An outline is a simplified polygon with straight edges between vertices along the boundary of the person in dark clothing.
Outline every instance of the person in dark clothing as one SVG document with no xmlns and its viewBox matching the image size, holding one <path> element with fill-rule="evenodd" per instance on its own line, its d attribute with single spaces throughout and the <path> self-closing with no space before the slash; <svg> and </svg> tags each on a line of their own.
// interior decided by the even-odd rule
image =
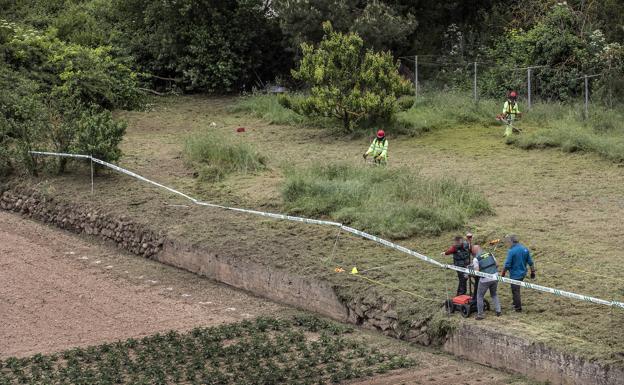
<svg viewBox="0 0 624 385">
<path fill-rule="evenodd" d="M 505 277 L 508 270 L 510 273 L 510 278 L 515 280 L 522 281 L 524 280 L 527 274 L 527 265 L 530 266 L 530 275 L 531 279 L 535 279 L 536 273 L 535 267 L 529 251 L 524 245 L 520 244 L 516 235 L 509 235 L 505 237 L 505 242 L 509 249 L 501 276 Z M 522 312 L 522 307 L 520 291 L 520 286 L 512 284 L 511 288 L 513 300 L 513 307 L 516 312 Z"/>
<path fill-rule="evenodd" d="M 460 236 L 456 236 L 454 239 L 454 244 L 446 251 L 441 253 L 442 256 L 453 255 L 453 265 L 466 268 L 471 262 L 471 251 L 468 243 Z M 465 273 L 457 271 L 458 281 L 457 295 L 465 295 L 467 291 L 467 277 Z"/>
</svg>

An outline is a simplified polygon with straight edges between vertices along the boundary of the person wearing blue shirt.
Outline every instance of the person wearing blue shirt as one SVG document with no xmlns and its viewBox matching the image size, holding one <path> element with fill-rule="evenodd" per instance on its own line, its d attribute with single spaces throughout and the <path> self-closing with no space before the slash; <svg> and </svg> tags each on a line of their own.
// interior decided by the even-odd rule
<svg viewBox="0 0 624 385">
<path fill-rule="evenodd" d="M 505 277 L 508 270 L 509 271 L 511 279 L 522 281 L 524 280 L 527 274 L 527 264 L 530 268 L 531 272 L 530 277 L 534 280 L 536 272 L 532 258 L 528 249 L 518 241 L 518 237 L 515 235 L 509 235 L 505 237 L 505 243 L 509 248 L 501 276 Z M 522 308 L 520 290 L 520 286 L 512 284 L 511 288 L 513 300 L 513 307 L 516 312 L 521 312 Z"/>
</svg>

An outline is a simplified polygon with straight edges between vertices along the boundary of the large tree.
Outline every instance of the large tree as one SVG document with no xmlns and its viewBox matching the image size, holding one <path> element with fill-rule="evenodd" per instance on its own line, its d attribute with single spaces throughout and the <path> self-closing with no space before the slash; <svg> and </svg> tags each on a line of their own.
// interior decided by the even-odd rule
<svg viewBox="0 0 624 385">
<path fill-rule="evenodd" d="M 302 44 L 303 57 L 298 70 L 293 71 L 293 77 L 306 83 L 310 88 L 310 94 L 302 99 L 283 99 L 283 104 L 299 113 L 310 116 L 332 117 L 341 120 L 345 131 L 351 131 L 362 121 L 390 121 L 399 108 L 397 98 L 411 92 L 411 85 L 400 76 L 391 54 L 387 52 L 379 53 L 369 49 L 365 51 L 363 40 L 355 33 L 344 34 L 333 30 L 330 22 L 324 22 L 323 27 L 325 35 L 317 47 L 306 43 Z"/>
</svg>

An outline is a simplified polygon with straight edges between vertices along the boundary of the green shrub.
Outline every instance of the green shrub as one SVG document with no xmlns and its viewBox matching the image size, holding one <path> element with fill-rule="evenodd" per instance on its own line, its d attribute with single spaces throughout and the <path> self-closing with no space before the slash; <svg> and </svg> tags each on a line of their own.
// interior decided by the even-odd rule
<svg viewBox="0 0 624 385">
<path fill-rule="evenodd" d="M 196 169 L 201 179 L 210 181 L 221 180 L 228 174 L 235 172 L 246 173 L 251 173 L 265 169 L 267 159 L 256 151 L 252 146 L 243 142 L 237 142 L 232 139 L 226 138 L 221 135 L 218 136 L 211 132 L 206 132 L 190 136 L 186 141 L 184 149 L 184 154 L 188 164 Z"/>
<path fill-rule="evenodd" d="M 122 154 L 119 146 L 125 133 L 127 123 L 114 120 L 110 111 L 87 110 L 82 112 L 80 118 L 75 122 L 76 126 L 76 136 L 74 148 L 77 153 L 88 154 L 105 161 L 112 162 L 119 160 Z"/>
<path fill-rule="evenodd" d="M 309 95 L 300 100 L 291 100 L 288 104 L 294 111 L 306 116 L 317 116 L 336 119 L 341 122 L 346 132 L 351 132 L 362 122 L 380 122 L 392 120 L 399 108 L 397 100 L 400 96 L 411 92 L 411 84 L 399 76 L 397 65 L 389 52 L 381 53 L 363 49 L 363 40 L 355 33 L 344 34 L 334 31 L 330 23 L 326 21 L 323 25 L 325 35 L 317 48 L 307 43 L 302 44 L 303 57 L 297 70 L 292 71 L 293 78 L 304 82 L 311 87 Z"/>
<path fill-rule="evenodd" d="M 419 234 L 438 234 L 444 231 L 461 228 L 469 218 L 477 215 L 492 213 L 491 208 L 483 196 L 465 184 L 449 179 L 431 179 L 404 169 L 395 170 L 380 167 L 364 168 L 338 164 L 340 165 L 315 166 L 305 170 L 287 170 L 285 184 L 282 193 L 286 209 L 291 213 L 317 217 L 327 216 L 370 232 L 395 239 L 408 237 Z"/>
</svg>

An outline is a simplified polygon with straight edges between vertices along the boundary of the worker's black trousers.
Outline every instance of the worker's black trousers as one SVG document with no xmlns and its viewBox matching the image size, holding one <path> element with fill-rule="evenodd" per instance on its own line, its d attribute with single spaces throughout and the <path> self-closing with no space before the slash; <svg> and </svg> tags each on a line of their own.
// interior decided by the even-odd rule
<svg viewBox="0 0 624 385">
<path fill-rule="evenodd" d="M 522 310 L 521 298 L 520 289 L 521 291 L 521 286 L 512 284 L 511 287 L 512 296 L 513 300 L 513 304 L 514 310 L 518 310 L 516 311 Z M 521 279 L 516 279 L 519 281 L 523 281 L 524 278 L 519 278 Z"/>
<path fill-rule="evenodd" d="M 457 295 L 462 295 L 466 294 L 467 288 L 467 278 L 465 277 L 465 273 L 461 272 L 458 271 L 457 274 L 459 283 L 458 281 Z"/>
</svg>

